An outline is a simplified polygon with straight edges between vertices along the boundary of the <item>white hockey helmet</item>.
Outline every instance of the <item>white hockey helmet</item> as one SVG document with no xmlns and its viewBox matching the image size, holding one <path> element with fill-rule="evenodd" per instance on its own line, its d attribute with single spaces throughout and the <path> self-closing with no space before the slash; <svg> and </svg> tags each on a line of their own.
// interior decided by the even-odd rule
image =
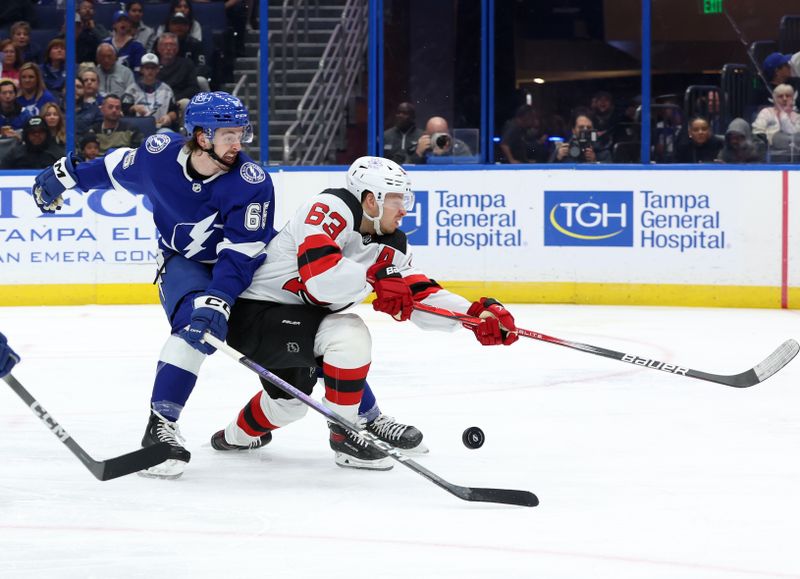
<svg viewBox="0 0 800 579">
<path fill-rule="evenodd" d="M 411 184 L 407 173 L 401 166 L 391 160 L 379 157 L 363 156 L 352 163 L 348 170 L 346 180 L 348 190 L 361 202 L 363 191 L 369 191 L 373 193 L 382 213 L 386 194 L 394 193 L 403 195 L 402 204 L 406 212 L 414 208 L 414 195 L 411 189 Z"/>
</svg>

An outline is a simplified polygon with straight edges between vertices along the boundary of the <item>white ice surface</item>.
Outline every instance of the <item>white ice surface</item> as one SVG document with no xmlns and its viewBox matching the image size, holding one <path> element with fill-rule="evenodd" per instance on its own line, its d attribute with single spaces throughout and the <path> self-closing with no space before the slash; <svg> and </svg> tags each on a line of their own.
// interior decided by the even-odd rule
<svg viewBox="0 0 800 579">
<path fill-rule="evenodd" d="M 432 453 L 417 460 L 448 481 L 462 485 L 525 489 L 538 494 L 542 505 L 531 508 L 463 502 L 399 464 L 390 472 L 363 472 L 335 467 L 323 418 L 315 413 L 279 432 L 265 449 L 231 455 L 214 451 L 208 442 L 259 388 L 256 376 L 220 353 L 208 360 L 180 423 L 193 459 L 182 479 L 168 482 L 131 476 L 99 483 L 3 383 L 0 391 L 0 578 L 253 578 L 512 578 L 715 579 L 800 577 L 800 361 L 795 360 L 767 382 L 743 390 L 667 374 L 524 338 L 510 348 L 481 348 L 467 330 L 451 334 L 426 332 L 360 307 L 373 332 L 374 352 L 371 380 L 384 411 L 421 428 Z M 157 306 L 90 306 L 57 308 L 0 308 L 0 329 L 24 358 L 13 374 L 92 456 L 104 459 L 137 449 L 146 422 L 153 370 L 167 327 Z M 514 305 L 518 325 L 547 334 L 647 356 L 709 372 L 736 373 L 757 364 L 786 338 L 800 336 L 799 313 L 773 310 L 690 309 Z M 461 443 L 461 431 L 475 424 L 487 433 L 484 448 L 469 451 Z"/>
</svg>

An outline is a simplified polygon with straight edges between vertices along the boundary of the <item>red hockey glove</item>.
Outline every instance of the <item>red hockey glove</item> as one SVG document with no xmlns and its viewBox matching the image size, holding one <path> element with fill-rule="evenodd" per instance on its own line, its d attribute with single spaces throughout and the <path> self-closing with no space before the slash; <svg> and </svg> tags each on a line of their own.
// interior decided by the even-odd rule
<svg viewBox="0 0 800 579">
<path fill-rule="evenodd" d="M 399 321 L 404 321 L 410 318 L 413 308 L 413 297 L 409 287 L 400 274 L 396 266 L 388 262 L 379 262 L 371 266 L 367 272 L 367 280 L 373 287 L 377 296 L 373 303 L 373 308 L 377 311 L 387 313 Z"/>
<path fill-rule="evenodd" d="M 471 316 L 481 318 L 481 323 L 475 326 L 464 325 L 473 331 L 478 341 L 483 345 L 509 345 L 518 340 L 518 335 L 513 316 L 501 303 L 494 299 L 482 297 L 471 305 L 467 313 Z"/>
</svg>

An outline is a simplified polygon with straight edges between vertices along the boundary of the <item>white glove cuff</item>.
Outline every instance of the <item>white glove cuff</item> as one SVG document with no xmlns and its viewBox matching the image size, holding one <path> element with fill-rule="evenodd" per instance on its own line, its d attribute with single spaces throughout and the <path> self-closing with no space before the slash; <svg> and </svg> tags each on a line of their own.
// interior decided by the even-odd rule
<svg viewBox="0 0 800 579">
<path fill-rule="evenodd" d="M 71 189 L 76 188 L 77 184 L 70 174 L 70 172 L 67 167 L 68 160 L 67 157 L 62 157 L 54 163 L 53 167 L 54 173 L 58 181 L 63 185 L 65 189 Z"/>
<path fill-rule="evenodd" d="M 210 295 L 202 295 L 194 298 L 193 305 L 194 309 L 203 308 L 207 308 L 212 309 L 224 315 L 225 319 L 228 320 L 230 313 L 230 305 L 224 300 L 218 297 Z"/>
</svg>

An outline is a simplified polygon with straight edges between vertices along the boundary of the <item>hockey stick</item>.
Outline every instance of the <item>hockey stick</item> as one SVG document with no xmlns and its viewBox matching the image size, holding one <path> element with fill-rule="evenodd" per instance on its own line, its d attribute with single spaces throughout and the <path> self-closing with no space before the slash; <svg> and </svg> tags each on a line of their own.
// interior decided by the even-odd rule
<svg viewBox="0 0 800 579">
<path fill-rule="evenodd" d="M 377 448 L 399 462 L 460 499 L 471 501 L 498 503 L 532 507 L 539 504 L 538 498 L 531 491 L 467 487 L 452 484 L 415 462 L 395 448 L 368 431 L 360 428 L 293 386 L 207 332 L 203 340 L 237 361 L 286 393 L 298 399 L 328 419 L 351 431 L 358 433 L 371 446 Z"/>
<path fill-rule="evenodd" d="M 761 64 L 757 62 L 748 42 L 740 28 L 738 26 L 736 22 L 727 10 L 723 8 L 723 13 L 740 41 L 744 47 L 748 57 L 758 76 L 771 96 L 773 89 L 764 74 L 761 68 Z"/>
<path fill-rule="evenodd" d="M 765 359 L 754 367 L 741 373 L 733 375 L 724 375 L 709 373 L 659 361 L 654 359 L 616 351 L 578 342 L 561 339 L 518 327 L 518 335 L 524 337 L 551 343 L 596 355 L 614 359 L 636 365 L 677 375 L 699 379 L 738 388 L 746 388 L 762 382 L 776 373 L 792 360 L 800 350 L 800 344 L 793 339 L 787 340 Z M 468 326 L 474 326 L 480 323 L 479 318 L 424 304 L 415 301 L 414 309 L 458 321 Z"/>
<path fill-rule="evenodd" d="M 103 481 L 110 480 L 152 467 L 165 461 L 169 457 L 170 447 L 169 443 L 161 443 L 151 446 L 120 456 L 106 460 L 98 461 L 89 456 L 86 452 L 22 385 L 9 373 L 2 378 L 11 388 L 30 408 L 33 412 L 53 433 L 85 466 L 98 480 Z"/>
</svg>

